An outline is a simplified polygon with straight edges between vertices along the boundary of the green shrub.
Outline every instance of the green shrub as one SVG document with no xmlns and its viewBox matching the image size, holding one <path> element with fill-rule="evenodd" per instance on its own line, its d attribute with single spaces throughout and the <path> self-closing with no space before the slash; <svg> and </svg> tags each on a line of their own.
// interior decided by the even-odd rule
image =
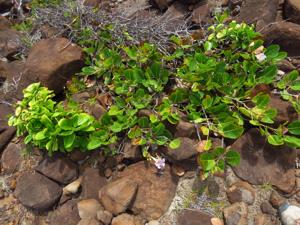
<svg viewBox="0 0 300 225">
<path fill-rule="evenodd" d="M 28 133 L 25 141 L 52 150 L 71 150 L 76 147 L 92 149 L 118 142 L 126 136 L 131 140 L 132 144 L 143 146 L 144 157 L 148 155 L 149 146 L 152 150 L 161 145 L 167 145 L 174 149 L 180 146 L 180 139 L 173 139 L 172 134 L 168 128 L 171 124 L 177 124 L 183 117 L 194 124 L 199 138 L 199 151 L 204 151 L 199 158 L 199 162 L 204 170 L 206 177 L 210 172 L 223 171 L 226 162 L 236 166 L 239 162 L 239 156 L 234 150 L 220 146 L 213 149 L 211 137 L 220 137 L 224 139 L 238 139 L 244 132 L 246 127 L 257 127 L 271 145 L 281 145 L 286 144 L 296 147 L 300 147 L 300 121 L 295 121 L 278 125 L 275 121 L 277 110 L 269 107 L 270 93 L 260 93 L 253 95 L 259 85 L 269 86 L 274 95 L 278 94 L 285 100 L 290 101 L 298 113 L 300 112 L 298 97 L 292 92 L 300 90 L 297 71 L 286 74 L 278 71 L 277 63 L 286 57 L 286 53 L 280 52 L 279 46 L 274 45 L 264 48 L 259 33 L 255 32 L 254 27 L 243 24 L 239 24 L 234 21 L 227 24 L 220 22 L 210 27 L 204 40 L 195 40 L 191 37 L 180 38 L 176 36 L 172 36 L 172 50 L 170 54 L 161 53 L 156 46 L 145 42 L 139 45 L 126 46 L 126 42 L 114 42 L 108 31 L 101 31 L 99 41 L 86 41 L 87 65 L 82 71 L 82 76 L 97 79 L 97 84 L 99 88 L 113 99 L 113 104 L 108 106 L 108 111 L 97 121 L 77 109 L 64 109 L 60 104 L 56 104 L 50 99 L 53 94 L 36 84 L 26 89 L 24 99 L 18 106 L 15 117 L 11 117 L 10 124 L 18 127 L 18 135 Z M 83 115 L 85 127 L 78 124 L 75 129 L 72 124 L 66 123 L 68 130 L 63 126 L 61 121 L 79 120 L 79 115 Z M 43 115 L 48 116 L 53 128 L 53 136 L 43 119 Z M 32 94 L 34 87 L 38 89 L 34 93 L 41 91 L 42 98 Z M 145 109 L 149 110 L 144 116 L 140 116 L 139 112 Z"/>
<path fill-rule="evenodd" d="M 299 102 L 296 96 L 289 92 L 299 90 L 298 71 L 293 71 L 288 74 L 280 74 L 276 64 L 287 56 L 286 52 L 281 52 L 278 45 L 272 45 L 265 49 L 259 33 L 255 32 L 254 27 L 243 23 L 239 24 L 234 21 L 227 24 L 220 22 L 208 28 L 206 39 L 198 41 L 188 38 L 172 37 L 174 51 L 169 55 L 158 53 L 155 47 L 147 43 L 137 46 L 118 46 L 108 49 L 105 44 L 98 44 L 96 48 L 87 49 L 91 55 L 90 66 L 84 68 L 82 74 L 86 76 L 96 76 L 101 84 L 109 89 L 113 96 L 126 102 L 118 106 L 119 100 L 115 101 L 115 108 L 126 107 L 133 110 L 147 108 L 153 112 L 148 116 L 143 118 L 147 127 L 138 124 L 128 132 L 128 136 L 135 143 L 146 145 L 153 144 L 168 144 L 177 148 L 180 143 L 176 139 L 169 143 L 170 135 L 167 131 L 163 136 L 158 138 L 151 135 L 156 122 L 162 127 L 167 122 L 175 125 L 183 114 L 198 127 L 199 134 L 206 137 L 201 143 L 200 147 L 206 152 L 200 155 L 199 160 L 206 172 L 223 170 L 225 165 L 224 160 L 235 166 L 239 161 L 239 157 L 234 151 L 220 147 L 213 149 L 211 137 L 216 136 L 231 139 L 236 139 L 244 133 L 245 127 L 253 126 L 259 128 L 261 134 L 266 136 L 269 143 L 273 145 L 289 144 L 295 147 L 300 147 L 300 140 L 297 136 L 299 120 L 288 124 L 276 125 L 275 120 L 277 113 L 276 109 L 269 107 L 270 93 L 262 93 L 252 96 L 256 89 L 262 84 L 271 88 L 274 93 L 291 102 L 298 113 L 300 112 Z"/>
<path fill-rule="evenodd" d="M 69 107 L 65 108 L 62 103 L 58 104 L 51 99 L 54 95 L 53 92 L 44 87 L 41 87 L 39 83 L 33 83 L 24 90 L 24 96 L 23 100 L 17 103 L 17 107 L 14 115 L 9 120 L 9 126 L 17 126 L 17 136 L 25 135 L 25 140 L 23 141 L 27 144 L 30 143 L 43 149 L 47 149 L 50 155 L 57 150 L 70 152 L 75 148 L 86 149 L 89 141 L 89 136 L 97 129 L 97 123 L 93 117 L 85 113 L 76 107 Z"/>
</svg>

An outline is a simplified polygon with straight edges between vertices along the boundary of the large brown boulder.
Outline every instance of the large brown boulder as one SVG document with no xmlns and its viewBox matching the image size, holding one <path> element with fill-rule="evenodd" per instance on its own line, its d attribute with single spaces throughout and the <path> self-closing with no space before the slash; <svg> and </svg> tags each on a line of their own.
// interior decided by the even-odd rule
<svg viewBox="0 0 300 225">
<path fill-rule="evenodd" d="M 2 152 L 2 151 L 11 140 L 14 137 L 16 130 L 14 127 L 11 127 L 7 128 L 3 128 L 0 132 L 0 152 Z"/>
<path fill-rule="evenodd" d="M 84 64 L 83 61 L 83 52 L 81 48 L 75 44 L 70 42 L 67 38 L 54 38 L 52 39 L 45 39 L 40 41 L 33 46 L 29 53 L 26 63 L 26 74 L 22 77 L 21 84 L 25 86 L 35 82 L 41 82 L 45 86 L 57 93 L 61 92 L 66 82 L 71 76 L 80 71 Z"/>
<path fill-rule="evenodd" d="M 166 155 L 172 160 L 180 162 L 180 161 L 192 158 L 198 154 L 197 148 L 198 144 L 198 140 L 192 139 L 185 137 L 180 137 L 179 139 L 181 142 L 180 146 L 176 149 L 173 149 L 169 147 L 167 147 Z"/>
<path fill-rule="evenodd" d="M 0 102 L 0 128 L 7 128 L 8 126 L 8 122 L 7 124 L 10 115 L 13 114 L 13 107 L 9 104 L 13 104 L 7 101 L 6 105 L 5 103 L 1 104 Z M 5 102 L 7 100 L 3 99 L 5 100 L 2 100 L 3 101 Z M 1 100 L 1 97 L 0 99 Z"/>
<path fill-rule="evenodd" d="M 80 220 L 79 213 L 78 214 L 77 204 L 76 200 L 70 200 L 52 213 L 49 217 L 50 223 L 50 225 L 56 225 L 60 224 L 71 225 L 77 225 Z"/>
<path fill-rule="evenodd" d="M 133 202 L 137 192 L 138 187 L 137 183 L 128 178 L 122 178 L 124 179 L 119 179 L 103 187 L 99 192 L 99 197 L 100 201 L 106 210 L 112 213 L 112 214 L 117 215 L 121 213 L 126 211 L 132 203 Z"/>
<path fill-rule="evenodd" d="M 22 92 L 21 77 L 23 76 L 25 67 L 25 61 L 16 60 L 10 63 L 6 62 L 0 62 L 0 87 L 2 86 L 0 95 L 0 99 L 8 102 L 12 102 L 12 99 L 19 98 L 23 97 L 22 96 Z M 0 116 L 0 118 L 4 118 L 5 120 L 5 117 L 0 114 Z M 0 108 L 0 113 L 3 111 Z M 2 121 L 0 120 L 0 124 Z"/>
<path fill-rule="evenodd" d="M 161 10 L 164 10 L 168 8 L 172 1 L 173 0 L 152 0 L 154 1 L 156 6 Z"/>
<path fill-rule="evenodd" d="M 263 31 L 263 35 L 266 42 L 266 44 L 276 44 L 280 45 L 281 49 L 284 51 L 288 52 L 289 56 L 299 56 L 300 54 L 300 25 L 294 23 L 282 21 L 273 24 L 269 27 Z"/>
<path fill-rule="evenodd" d="M 256 129 L 251 129 L 237 140 L 236 140 L 232 146 L 233 149 L 239 152 L 241 157 L 240 164 L 233 169 L 237 176 L 250 183 L 256 185 L 261 185 L 267 183 L 272 184 L 282 191 L 289 193 L 292 192 L 295 186 L 295 180 L 294 163 L 297 155 L 295 150 L 287 146 L 271 146 L 267 141 Z"/>
<path fill-rule="evenodd" d="M 261 22 L 266 25 L 271 23 L 275 21 L 277 15 L 277 11 L 279 2 L 279 0 L 245 0 L 240 10 L 240 13 L 237 19 L 240 22 L 245 22 L 249 24 L 256 24 L 257 22 Z"/>
<path fill-rule="evenodd" d="M 100 189 L 107 184 L 106 178 L 100 175 L 99 170 L 99 169 L 90 168 L 86 168 L 83 173 L 82 187 L 82 191 L 81 195 L 83 199 L 87 199 L 91 198 L 96 199 L 98 198 L 98 194 Z"/>
<path fill-rule="evenodd" d="M 277 115 L 275 121 L 278 123 L 292 122 L 298 118 L 298 114 L 297 112 L 291 104 L 290 102 L 282 100 L 280 97 L 276 96 L 271 96 L 270 100 L 269 105 L 271 108 L 275 108 L 277 111 Z"/>
<path fill-rule="evenodd" d="M 63 184 L 68 184 L 70 183 L 76 179 L 78 175 L 78 169 L 76 164 L 67 158 L 65 157 L 60 156 L 57 156 L 53 157 L 47 157 L 34 169 L 37 171 L 43 174 L 51 179 Z"/>
<path fill-rule="evenodd" d="M 285 17 L 288 21 L 300 24 L 300 1 L 298 0 L 286 0 L 284 6 L 284 15 Z"/>
<path fill-rule="evenodd" d="M 38 173 L 32 174 L 28 172 L 22 174 L 20 178 L 18 179 L 16 188 L 14 193 L 16 197 L 24 206 L 34 210 L 41 211 L 48 210 L 52 208 L 58 201 L 62 194 L 62 188 L 58 184 L 42 175 Z"/>
<path fill-rule="evenodd" d="M 203 4 L 201 3 L 196 7 L 192 13 L 192 22 L 196 24 L 201 24 L 203 25 L 209 22 L 210 18 L 210 16 L 212 5 L 208 3 Z"/>
<path fill-rule="evenodd" d="M 17 53 L 22 49 L 22 45 L 21 36 L 16 30 L 10 29 L 5 29 L 1 30 L 0 28 L 0 56 L 2 57 L 9 58 L 13 57 L 13 55 Z"/>
<path fill-rule="evenodd" d="M 7 174 L 10 174 L 15 172 L 20 168 L 22 159 L 21 152 L 25 147 L 25 146 L 20 143 L 16 144 L 14 143 L 10 143 L 6 148 L 2 154 L 1 161 L 2 171 Z"/>
<path fill-rule="evenodd" d="M 0 0 L 0 11 L 1 13 L 6 11 L 10 9 L 12 7 L 13 3 L 11 0 Z"/>
<path fill-rule="evenodd" d="M 177 178 L 172 175 L 170 166 L 167 164 L 163 172 L 164 173 L 159 173 L 155 167 L 146 162 L 142 161 L 131 165 L 118 175 L 120 178 L 125 177 L 129 178 L 133 182 L 138 183 L 138 190 L 134 201 L 130 209 L 135 213 L 133 214 L 138 214 L 149 221 L 160 217 L 166 212 L 170 205 L 174 197 L 177 185 Z"/>
</svg>

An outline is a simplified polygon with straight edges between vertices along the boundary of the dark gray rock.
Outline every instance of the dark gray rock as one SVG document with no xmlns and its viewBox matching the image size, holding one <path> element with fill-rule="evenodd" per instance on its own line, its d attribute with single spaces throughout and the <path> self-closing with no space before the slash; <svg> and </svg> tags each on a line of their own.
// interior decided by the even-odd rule
<svg viewBox="0 0 300 225">
<path fill-rule="evenodd" d="M 284 4 L 284 13 L 285 19 L 286 19 L 291 22 L 295 23 L 300 24 L 300 2 L 297 0 L 286 0 Z"/>
<path fill-rule="evenodd" d="M 60 183 L 64 184 L 68 184 L 75 180 L 77 178 L 78 174 L 78 169 L 76 164 L 67 158 L 59 155 L 58 156 L 51 157 L 47 157 L 34 169 L 37 171 L 54 180 Z"/>
<path fill-rule="evenodd" d="M 3 171 L 7 174 L 9 174 L 17 171 L 19 168 L 21 164 L 22 159 L 21 155 L 21 151 L 26 147 L 20 143 L 19 144 L 11 143 L 6 147 L 6 148 L 3 153 L 1 159 L 1 163 Z"/>
<path fill-rule="evenodd" d="M 41 211 L 48 210 L 52 208 L 58 201 L 62 194 L 62 189 L 59 185 L 42 175 L 38 173 L 32 174 L 28 172 L 22 174 L 20 178 L 18 179 L 16 188 L 14 193 L 16 197 L 24 206 L 34 210 Z"/>
<path fill-rule="evenodd" d="M 49 219 L 50 223 L 50 225 L 77 225 L 80 220 L 77 207 L 77 201 L 75 200 L 72 200 L 68 201 L 59 208 L 52 213 Z"/>
<path fill-rule="evenodd" d="M 240 10 L 240 13 L 237 19 L 240 23 L 242 21 L 251 24 L 256 24 L 257 22 L 261 22 L 266 25 L 267 25 L 275 21 L 277 15 L 277 11 L 279 0 L 244 0 L 244 2 Z"/>
<path fill-rule="evenodd" d="M 256 185 L 261 185 L 267 182 L 275 186 L 282 191 L 288 193 L 292 192 L 295 186 L 295 176 L 294 165 L 297 154 L 295 150 L 286 146 L 273 146 L 267 143 L 266 137 L 262 137 L 256 129 L 251 129 L 237 140 L 236 140 L 232 146 L 233 149 L 239 152 L 241 157 L 240 164 L 233 169 L 237 176 L 250 183 Z"/>
<path fill-rule="evenodd" d="M 49 39 L 44 39 L 36 43 L 31 49 L 28 55 L 25 68 L 26 72 L 22 77 L 21 82 L 22 85 L 25 86 L 35 82 L 41 82 L 45 86 L 52 90 L 56 93 L 60 93 L 63 89 L 66 82 L 70 77 L 76 73 L 81 71 L 81 69 L 84 65 L 83 60 L 83 51 L 77 44 L 71 43 L 68 39 L 64 38 L 53 38 Z"/>
</svg>

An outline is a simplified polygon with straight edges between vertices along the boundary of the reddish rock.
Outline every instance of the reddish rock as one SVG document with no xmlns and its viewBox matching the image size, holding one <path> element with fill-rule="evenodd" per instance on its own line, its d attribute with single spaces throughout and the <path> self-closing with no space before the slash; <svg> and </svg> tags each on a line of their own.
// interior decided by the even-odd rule
<svg viewBox="0 0 300 225">
<path fill-rule="evenodd" d="M 179 137 L 180 142 L 181 140 L 181 145 L 176 149 L 172 149 L 169 147 L 167 148 L 166 155 L 171 158 L 171 159 L 176 161 L 180 161 L 192 158 L 198 154 L 197 148 L 198 144 L 198 140 L 188 138 L 184 137 Z"/>
<path fill-rule="evenodd" d="M 176 128 L 174 136 L 177 137 L 186 137 L 190 138 L 195 136 L 196 134 L 196 129 L 193 123 L 188 122 L 181 120 L 180 120 L 176 126 Z"/>
<path fill-rule="evenodd" d="M 91 198 L 98 199 L 99 190 L 104 186 L 107 184 L 106 178 L 102 176 L 100 176 L 99 171 L 98 169 L 90 168 L 86 168 L 83 173 L 82 188 L 82 198 L 86 199 Z"/>
<path fill-rule="evenodd" d="M 256 185 L 261 185 L 267 182 L 275 186 L 281 190 L 288 193 L 292 192 L 295 186 L 295 179 L 294 164 L 296 157 L 296 153 L 294 149 L 286 146 L 280 146 L 276 147 L 268 144 L 265 138 L 261 136 L 259 132 L 255 129 L 251 129 L 232 144 L 232 148 L 239 152 L 241 157 L 240 164 L 233 169 L 237 176 L 250 183 Z"/>
<path fill-rule="evenodd" d="M 5 29 L 1 30 L 0 28 L 0 56 L 2 57 L 11 58 L 22 49 L 22 43 L 20 34 L 15 30 L 9 29 Z"/>
<path fill-rule="evenodd" d="M 6 17 L 2 16 L 0 16 L 0 30 L 4 30 L 10 28 L 11 24 L 11 23 Z"/>
<path fill-rule="evenodd" d="M 266 214 L 273 215 L 275 216 L 276 215 L 276 211 L 269 202 L 265 201 L 267 202 L 263 202 L 260 206 L 262 212 Z"/>
<path fill-rule="evenodd" d="M 285 19 L 289 20 L 288 21 L 300 24 L 300 4 L 299 0 L 286 0 L 284 6 L 284 13 Z"/>
<path fill-rule="evenodd" d="M 103 187 L 99 192 L 99 198 L 101 203 L 107 211 L 111 212 L 112 214 L 117 215 L 126 211 L 133 202 L 135 198 L 137 191 L 138 187 L 137 183 L 132 180 L 133 179 L 123 178 L 124 179 L 119 179 Z"/>
<path fill-rule="evenodd" d="M 22 78 L 22 84 L 26 86 L 34 82 L 40 82 L 47 87 L 57 93 L 61 92 L 66 82 L 71 76 L 80 71 L 83 66 L 83 52 L 81 48 L 75 44 L 71 43 L 68 39 L 62 38 L 55 38 L 51 39 L 44 39 L 35 44 L 30 51 L 26 63 L 26 74 Z"/>
<path fill-rule="evenodd" d="M 73 200 L 70 200 L 64 204 L 59 208 L 54 211 L 49 218 L 50 224 L 51 225 L 59 225 L 57 224 L 66 225 L 77 225 L 80 220 L 77 207 L 77 201 Z"/>
<path fill-rule="evenodd" d="M 0 152 L 2 152 L 2 151 L 11 140 L 14 137 L 16 130 L 14 127 L 10 127 L 4 130 L 5 131 L 0 132 Z"/>
<path fill-rule="evenodd" d="M 62 194 L 62 189 L 59 185 L 42 175 L 38 173 L 32 174 L 27 172 L 22 174 L 20 178 L 18 179 L 16 188 L 14 193 L 16 197 L 24 206 L 34 210 L 41 211 L 47 210 L 52 208 L 58 201 Z"/>
<path fill-rule="evenodd" d="M 134 161 L 138 161 L 142 159 L 143 159 L 143 158 L 140 147 L 141 146 L 133 145 L 129 142 L 126 142 L 124 146 L 123 153 L 123 158 L 126 159 Z"/>
<path fill-rule="evenodd" d="M 85 6 L 94 7 L 98 7 L 100 4 L 102 0 L 84 0 L 84 4 Z"/>
<path fill-rule="evenodd" d="M 281 21 L 282 22 L 277 22 L 273 24 L 268 27 L 263 31 L 263 35 L 266 42 L 266 44 L 276 44 L 280 45 L 281 49 L 284 51 L 288 52 L 289 56 L 299 56 L 300 54 L 300 25 L 294 23 Z"/>
<path fill-rule="evenodd" d="M 14 61 L 9 63 L 5 62 L 0 62 L 0 81 L 4 83 L 5 82 L 6 84 L 4 90 L 3 88 L 0 97 L 0 99 L 3 100 L 10 102 L 16 98 L 21 99 L 23 96 L 22 89 L 23 91 L 22 85 L 20 82 L 22 75 L 23 77 L 25 66 L 25 62 L 17 60 Z M 5 118 L 4 116 L 0 115 L 0 118 Z M 0 110 L 0 114 L 1 112 L 3 110 Z"/>
<path fill-rule="evenodd" d="M 93 218 L 87 218 L 80 220 L 78 224 L 76 225 L 101 225 L 103 224 L 99 221 Z"/>
<path fill-rule="evenodd" d="M 270 196 L 270 197 L 269 201 L 274 208 L 277 209 L 284 203 L 286 202 L 286 199 L 280 195 L 274 190 L 273 190 Z"/>
<path fill-rule="evenodd" d="M 255 24 L 259 21 L 261 21 L 265 24 L 267 25 L 275 21 L 277 13 L 278 3 L 279 5 L 279 0 L 253 0 L 249 1 L 245 1 L 241 8 L 240 13 L 237 19 L 240 22 L 245 22 L 251 24 Z"/>
<path fill-rule="evenodd" d="M 147 163 L 148 162 L 141 161 L 128 167 L 123 171 L 119 173 L 118 177 L 127 177 L 132 181 L 138 183 L 138 189 L 136 197 L 130 209 L 136 214 L 138 214 L 149 221 L 150 220 L 157 219 L 165 213 L 169 207 L 174 197 L 177 185 L 177 178 L 172 175 L 170 166 L 167 164 L 163 172 L 164 173 L 158 173 L 157 169 L 153 166 Z"/>
<path fill-rule="evenodd" d="M 170 6 L 161 18 L 161 20 L 167 24 L 166 29 L 169 31 L 173 31 L 178 29 L 178 27 L 182 27 L 186 22 L 185 19 L 188 13 L 188 7 L 185 5 L 179 2 L 176 2 Z"/>
<path fill-rule="evenodd" d="M 97 213 L 98 211 L 103 209 L 99 202 L 97 200 L 93 199 L 85 199 L 87 200 L 82 200 L 77 203 L 78 212 L 81 219 L 93 218 L 96 219 L 97 217 Z"/>
<path fill-rule="evenodd" d="M 207 215 L 207 214 L 202 212 L 198 210 L 185 209 L 179 214 L 177 219 L 178 225 L 188 225 L 186 224 L 193 225 L 213 225 L 211 222 L 211 216 Z"/>
<path fill-rule="evenodd" d="M 255 191 L 252 187 L 251 185 L 250 185 L 246 182 L 241 181 L 232 185 L 227 191 L 227 196 L 230 203 L 241 202 L 243 202 L 249 205 L 253 204 L 253 203 L 255 200 Z"/>
<path fill-rule="evenodd" d="M 2 170 L 7 174 L 9 174 L 13 173 L 17 171 L 21 165 L 22 158 L 21 156 L 21 152 L 25 147 L 24 145 L 20 144 L 10 143 L 6 148 L 3 153 L 1 159 Z"/>
<path fill-rule="evenodd" d="M 196 24 L 200 24 L 203 25 L 209 22 L 210 18 L 211 8 L 211 4 L 207 3 L 206 4 L 200 3 L 198 7 L 197 5 L 196 7 L 192 13 L 192 22 Z"/>
<path fill-rule="evenodd" d="M 49 158 L 51 157 L 47 157 L 34 169 L 37 171 L 54 180 L 60 183 L 64 184 L 68 184 L 75 180 L 78 176 L 78 169 L 76 164 L 67 158 L 60 155 L 59 155 Z"/>
<path fill-rule="evenodd" d="M 259 214 L 255 216 L 254 221 L 254 225 L 267 225 L 278 224 L 282 224 L 277 222 L 276 223 L 276 218 L 272 217 L 273 216 L 263 214 Z"/>
<path fill-rule="evenodd" d="M 277 110 L 276 122 L 280 123 L 291 122 L 297 119 L 298 118 L 298 114 L 292 105 L 287 101 L 285 101 L 276 96 L 272 96 L 270 99 L 269 107 L 274 108 Z"/>
<path fill-rule="evenodd" d="M 277 14 L 277 10 L 279 2 L 279 0 L 245 0 L 240 10 L 240 12 L 237 18 L 238 22 L 245 22 L 249 24 L 256 24 L 257 22 L 261 22 L 266 25 L 267 25 L 275 21 Z"/>
<path fill-rule="evenodd" d="M 53 27 L 48 24 L 44 24 L 46 25 L 42 25 L 39 29 L 39 30 L 41 34 L 41 38 L 44 39 L 52 38 L 56 37 L 60 37 L 61 35 L 61 31 L 58 29 Z"/>
<path fill-rule="evenodd" d="M 5 128 L 5 130 L 8 126 L 7 121 L 8 123 L 9 116 L 13 114 L 14 110 L 13 107 L 7 104 L 0 104 L 0 126 L 1 128 Z"/>
<path fill-rule="evenodd" d="M 111 225 L 142 225 L 144 224 L 143 220 L 139 217 L 127 214 L 122 214 L 114 218 L 113 219 Z"/>
<path fill-rule="evenodd" d="M 167 9 L 172 1 L 173 0 L 154 0 L 154 1 L 156 5 L 160 10 L 164 10 Z"/>
<path fill-rule="evenodd" d="M 224 209 L 224 216 L 226 224 L 227 225 L 247 225 L 248 223 L 248 208 L 246 204 L 247 203 L 240 202 L 239 203 L 235 203 L 229 206 Z"/>
<path fill-rule="evenodd" d="M 109 211 L 104 210 L 100 210 L 98 211 L 97 212 L 97 219 L 105 225 L 109 225 L 111 223 L 113 216 Z"/>
</svg>

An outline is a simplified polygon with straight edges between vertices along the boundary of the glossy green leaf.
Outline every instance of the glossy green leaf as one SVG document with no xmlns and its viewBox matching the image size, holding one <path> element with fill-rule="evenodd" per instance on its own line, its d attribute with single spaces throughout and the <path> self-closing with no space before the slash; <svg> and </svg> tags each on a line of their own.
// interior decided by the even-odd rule
<svg viewBox="0 0 300 225">
<path fill-rule="evenodd" d="M 292 136 L 285 135 L 284 138 L 284 142 L 289 145 L 293 147 L 298 148 L 300 147 L 300 138 Z"/>
<path fill-rule="evenodd" d="M 178 138 L 173 140 L 169 143 L 169 147 L 172 149 L 176 149 L 180 147 L 181 143 L 180 138 L 179 140 Z"/>
<path fill-rule="evenodd" d="M 228 164 L 232 166 L 236 166 L 239 165 L 240 161 L 240 154 L 237 152 L 233 150 L 228 151 L 225 155 L 225 159 Z"/>
<path fill-rule="evenodd" d="M 226 124 L 222 125 L 221 123 L 221 127 L 222 127 L 221 133 L 224 137 L 232 139 L 235 139 L 239 137 L 243 134 L 244 130 L 245 129 L 241 126 L 240 126 L 237 124 L 229 123 L 231 124 Z"/>
<path fill-rule="evenodd" d="M 267 138 L 269 144 L 277 146 L 279 145 L 283 145 L 284 143 L 284 141 L 282 137 L 278 135 L 268 135 Z"/>
<path fill-rule="evenodd" d="M 213 155 L 214 154 L 208 153 L 203 153 L 202 155 L 201 153 L 199 160 L 204 171 L 209 171 L 213 169 L 215 167 L 216 163 L 215 159 Z"/>
<path fill-rule="evenodd" d="M 72 146 L 74 142 L 76 137 L 74 133 L 70 135 L 64 137 L 64 146 L 66 149 L 70 149 Z"/>
<path fill-rule="evenodd" d="M 91 137 L 89 140 L 87 147 L 88 150 L 92 150 L 97 148 L 101 146 L 102 144 L 102 140 L 101 142 L 100 138 L 95 137 Z"/>
<path fill-rule="evenodd" d="M 296 135 L 300 135 L 300 121 L 299 120 L 291 122 L 288 126 L 288 129 L 289 133 Z"/>
</svg>

